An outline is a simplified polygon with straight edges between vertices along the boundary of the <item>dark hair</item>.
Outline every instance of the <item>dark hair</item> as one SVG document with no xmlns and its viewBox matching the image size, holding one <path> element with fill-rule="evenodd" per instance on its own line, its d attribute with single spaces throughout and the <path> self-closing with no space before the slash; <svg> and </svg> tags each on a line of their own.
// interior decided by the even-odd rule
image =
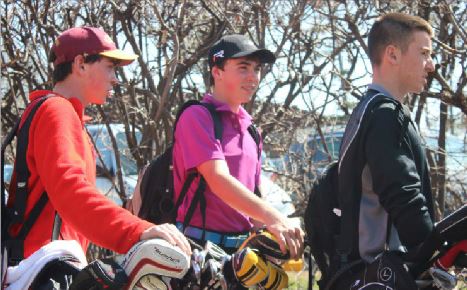
<svg viewBox="0 0 467 290">
<path fill-rule="evenodd" d="M 68 75 L 71 74 L 72 70 L 72 61 L 68 62 L 65 62 L 58 65 L 54 68 L 53 75 L 53 82 L 54 84 L 61 81 L 65 80 Z M 94 54 L 92 55 L 88 55 L 84 57 L 84 62 L 87 63 L 93 63 L 101 60 L 102 56 L 98 54 Z M 52 53 L 50 58 L 49 61 L 53 62 L 55 59 L 55 55 Z"/>
<path fill-rule="evenodd" d="M 385 15 L 384 15 L 377 20 L 372 27 L 369 33 L 368 40 L 368 53 L 372 65 L 380 65 L 382 60 L 382 54 L 386 47 L 391 44 L 398 45 L 403 53 L 407 50 L 413 35 L 413 32 L 418 31 L 426 31 L 431 37 L 433 34 L 433 30 L 429 23 L 425 20 L 417 16 L 414 16 L 402 13 L 390 13 Z"/>
<path fill-rule="evenodd" d="M 216 67 L 222 70 L 224 69 L 224 66 L 227 60 L 228 59 L 223 59 L 225 60 L 219 61 L 211 67 L 210 68 L 209 72 L 210 82 L 210 86 L 214 86 L 215 82 L 215 81 L 212 75 L 212 71 L 213 67 Z"/>
</svg>

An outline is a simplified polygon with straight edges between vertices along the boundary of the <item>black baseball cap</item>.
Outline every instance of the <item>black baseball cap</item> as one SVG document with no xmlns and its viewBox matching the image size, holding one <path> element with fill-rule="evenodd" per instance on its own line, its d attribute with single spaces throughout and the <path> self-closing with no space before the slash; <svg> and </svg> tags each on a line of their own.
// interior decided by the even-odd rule
<svg viewBox="0 0 467 290">
<path fill-rule="evenodd" d="M 258 57 L 261 63 L 274 63 L 276 59 L 274 55 L 270 50 L 258 48 L 250 39 L 243 35 L 235 34 L 224 36 L 215 43 L 211 48 L 208 55 L 208 60 L 210 68 L 211 68 L 216 64 L 220 63 L 226 59 L 243 57 L 248 56 L 254 56 Z"/>
</svg>

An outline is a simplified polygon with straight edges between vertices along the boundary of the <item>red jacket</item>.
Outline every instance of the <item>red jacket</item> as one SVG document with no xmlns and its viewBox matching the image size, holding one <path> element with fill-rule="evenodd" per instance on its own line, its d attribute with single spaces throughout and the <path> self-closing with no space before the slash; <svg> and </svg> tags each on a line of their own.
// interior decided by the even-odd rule
<svg viewBox="0 0 467 290">
<path fill-rule="evenodd" d="M 36 112 L 30 127 L 27 154 L 27 162 L 30 173 L 28 184 L 29 194 L 27 199 L 26 218 L 42 193 L 47 192 L 49 200 L 26 238 L 25 243 L 24 258 L 28 257 L 42 246 L 50 242 L 55 209 L 63 220 L 59 239 L 70 240 L 77 240 L 86 252 L 89 240 L 96 244 L 120 253 L 127 252 L 131 246 L 139 240 L 143 231 L 153 225 L 149 222 L 143 221 L 121 208 L 101 194 L 95 186 L 95 172 L 96 166 L 93 146 L 85 130 L 83 120 L 84 108 L 79 100 L 75 98 L 68 99 L 59 96 L 47 99 Z M 29 94 L 32 102 L 45 95 L 54 93 L 50 91 L 36 91 Z M 15 195 L 14 182 L 16 178 L 14 175 L 11 184 L 9 206 L 11 206 Z M 20 230 L 20 225 L 15 225 L 10 231 L 14 235 Z M 30 105 L 23 116 L 22 123 L 31 107 Z"/>
</svg>

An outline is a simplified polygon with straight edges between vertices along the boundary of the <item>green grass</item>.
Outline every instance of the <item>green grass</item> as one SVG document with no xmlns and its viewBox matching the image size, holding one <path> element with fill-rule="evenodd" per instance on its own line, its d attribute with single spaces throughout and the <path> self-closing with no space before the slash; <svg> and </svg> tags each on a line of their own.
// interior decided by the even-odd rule
<svg viewBox="0 0 467 290">
<path fill-rule="evenodd" d="M 303 270 L 299 272 L 287 272 L 289 280 L 288 287 L 287 289 L 292 290 L 297 290 L 308 289 L 308 283 L 309 277 L 308 270 Z M 318 286 L 316 282 L 320 277 L 320 272 L 318 271 L 315 275 L 314 283 L 312 289 L 313 290 L 318 290 Z"/>
<path fill-rule="evenodd" d="M 289 281 L 287 289 L 294 290 L 308 289 L 308 271 L 302 271 L 300 272 L 287 272 Z"/>
</svg>

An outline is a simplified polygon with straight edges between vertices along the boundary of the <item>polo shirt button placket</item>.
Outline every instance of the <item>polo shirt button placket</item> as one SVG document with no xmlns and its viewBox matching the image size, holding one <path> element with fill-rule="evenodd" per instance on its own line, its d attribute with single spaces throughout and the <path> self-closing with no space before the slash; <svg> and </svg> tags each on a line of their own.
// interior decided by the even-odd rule
<svg viewBox="0 0 467 290">
<path fill-rule="evenodd" d="M 238 124 L 238 120 L 236 118 L 235 114 L 232 113 L 231 116 L 233 127 L 234 129 L 238 130 L 239 126 Z"/>
</svg>

